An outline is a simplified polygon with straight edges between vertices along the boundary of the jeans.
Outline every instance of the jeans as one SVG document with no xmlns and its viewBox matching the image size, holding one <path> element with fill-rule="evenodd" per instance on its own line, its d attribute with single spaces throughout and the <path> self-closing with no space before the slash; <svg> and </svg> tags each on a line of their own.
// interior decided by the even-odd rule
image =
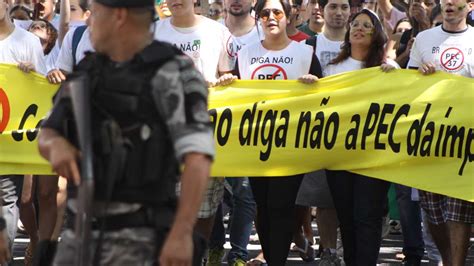
<svg viewBox="0 0 474 266">
<path fill-rule="evenodd" d="M 223 249 L 226 241 L 225 236 L 225 230 L 223 222 L 223 210 L 222 203 L 219 205 L 215 215 L 215 221 L 213 227 L 212 232 L 210 236 L 208 247 L 210 249 Z"/>
<path fill-rule="evenodd" d="M 395 184 L 396 195 L 400 217 L 400 221 L 402 228 L 403 239 L 404 243 L 403 250 L 403 254 L 407 257 L 413 257 L 421 259 L 424 254 L 424 246 L 421 223 L 422 223 L 420 203 L 411 199 L 411 188 L 403 185 Z"/>
<path fill-rule="evenodd" d="M 231 208 L 231 218 L 229 224 L 229 229 L 231 249 L 227 256 L 227 260 L 231 265 L 236 259 L 248 260 L 248 252 L 247 247 L 252 229 L 252 224 L 255 218 L 256 210 L 256 204 L 253 197 L 248 178 L 244 177 L 240 178 L 236 177 L 229 177 L 225 179 L 231 190 L 225 190 L 224 202 Z M 213 231 L 211 236 L 209 248 L 222 248 L 225 243 L 225 230 L 223 224 L 223 210 L 222 203 L 217 211 Z"/>
<path fill-rule="evenodd" d="M 430 264 L 437 264 L 443 261 L 440 253 L 433 239 L 428 227 L 428 218 L 426 213 L 422 208 L 421 210 L 422 214 L 423 228 L 422 232 L 423 234 L 424 243 L 427 253 L 427 257 L 429 258 Z"/>
<path fill-rule="evenodd" d="M 341 233 L 344 251 L 344 260 L 347 266 L 357 265 L 358 266 L 367 266 L 376 265 L 381 244 L 382 222 L 385 213 L 384 209 L 386 204 L 387 194 L 390 184 L 385 181 L 364 176 L 344 171 L 331 171 L 327 170 L 327 180 L 329 185 L 340 223 Z"/>
<path fill-rule="evenodd" d="M 255 200 L 257 204 L 257 221 L 256 219 L 257 230 L 265 259 L 270 266 L 281 266 L 285 265 L 296 224 L 296 211 L 295 200 L 304 175 L 296 175 L 298 176 L 274 177 L 255 177 L 249 178 Z"/>
<path fill-rule="evenodd" d="M 248 252 L 247 247 L 252 229 L 252 224 L 255 218 L 256 212 L 256 204 L 254 200 L 248 178 L 226 178 L 226 180 L 232 189 L 232 210 L 230 224 L 230 243 L 232 248 L 228 254 L 227 261 L 231 263 L 239 258 L 245 261 L 248 261 Z"/>
</svg>

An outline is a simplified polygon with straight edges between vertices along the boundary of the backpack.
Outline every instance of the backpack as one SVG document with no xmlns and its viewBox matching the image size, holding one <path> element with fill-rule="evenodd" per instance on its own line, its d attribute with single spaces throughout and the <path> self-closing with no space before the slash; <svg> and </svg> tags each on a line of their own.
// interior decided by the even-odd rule
<svg viewBox="0 0 474 266">
<path fill-rule="evenodd" d="M 315 36 L 311 36 L 310 38 L 306 39 L 305 44 L 310 45 L 313 47 L 313 52 L 316 53 L 317 39 L 317 35 L 313 35 Z"/>
<path fill-rule="evenodd" d="M 88 26 L 84 25 L 76 28 L 73 34 L 72 41 L 72 50 L 73 66 L 76 66 L 77 62 L 76 61 L 76 56 L 77 50 L 80 40 L 81 40 L 84 33 Z"/>
</svg>

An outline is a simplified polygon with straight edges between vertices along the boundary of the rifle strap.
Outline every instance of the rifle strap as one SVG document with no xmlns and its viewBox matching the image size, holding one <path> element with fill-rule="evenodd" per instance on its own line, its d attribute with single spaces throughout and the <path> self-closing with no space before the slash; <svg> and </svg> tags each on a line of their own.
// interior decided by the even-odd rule
<svg viewBox="0 0 474 266">
<path fill-rule="evenodd" d="M 112 119 L 107 125 L 112 144 L 112 149 L 109 156 L 108 166 L 106 170 L 106 175 L 105 177 L 108 182 L 107 183 L 104 208 L 104 213 L 108 208 L 108 206 L 111 200 L 113 191 L 117 178 L 122 172 L 123 174 L 122 167 L 125 163 L 126 158 L 126 154 L 125 145 L 122 137 L 120 133 L 121 130 L 118 124 Z M 94 259 L 93 266 L 100 266 L 100 253 L 102 248 L 103 236 L 105 231 L 106 223 L 106 219 L 102 219 L 100 226 L 99 235 L 96 248 L 94 255 Z"/>
</svg>

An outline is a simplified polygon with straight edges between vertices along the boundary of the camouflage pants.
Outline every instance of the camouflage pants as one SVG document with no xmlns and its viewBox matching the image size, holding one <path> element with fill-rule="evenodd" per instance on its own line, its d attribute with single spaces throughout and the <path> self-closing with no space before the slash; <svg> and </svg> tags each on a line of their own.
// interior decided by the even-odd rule
<svg viewBox="0 0 474 266">
<path fill-rule="evenodd" d="M 116 231 L 108 231 L 104 233 L 102 243 L 100 254 L 100 265 L 137 266 L 142 266 L 155 265 L 157 258 L 155 235 L 155 230 L 148 228 L 127 228 Z M 77 243 L 73 230 L 65 230 L 62 235 L 56 254 L 53 265 L 56 266 L 66 266 L 74 265 L 74 261 L 77 253 Z M 99 232 L 94 231 L 93 236 L 94 240 L 88 246 L 93 257 L 95 251 Z M 86 265 L 93 265 L 92 261 Z"/>
</svg>

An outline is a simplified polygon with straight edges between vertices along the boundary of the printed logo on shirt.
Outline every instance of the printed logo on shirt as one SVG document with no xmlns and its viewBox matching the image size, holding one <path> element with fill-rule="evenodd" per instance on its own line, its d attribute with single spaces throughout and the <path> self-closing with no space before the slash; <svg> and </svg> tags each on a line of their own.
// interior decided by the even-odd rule
<svg viewBox="0 0 474 266">
<path fill-rule="evenodd" d="M 320 60 L 321 66 L 325 66 L 329 64 L 331 61 L 332 60 L 337 57 L 338 53 L 339 52 L 326 51 L 322 51 L 318 59 Z"/>
<path fill-rule="evenodd" d="M 459 49 L 454 47 L 451 47 L 446 49 L 441 53 L 440 62 L 442 67 L 448 71 L 456 71 L 462 68 L 464 63 L 464 56 L 463 52 Z"/>
<path fill-rule="evenodd" d="M 226 51 L 229 56 L 233 58 L 236 57 L 238 52 L 242 49 L 242 45 L 238 44 L 234 38 L 232 37 L 234 36 L 230 36 L 227 41 L 226 44 Z"/>
<path fill-rule="evenodd" d="M 197 39 L 199 40 L 193 40 L 192 42 L 178 43 L 174 44 L 176 48 L 180 49 L 181 51 L 185 53 L 189 56 L 196 59 L 200 57 L 201 40 Z"/>
<path fill-rule="evenodd" d="M 283 68 L 281 66 L 273 64 L 263 64 L 254 70 L 251 76 L 251 79 L 266 80 L 287 80 L 287 74 Z"/>
<path fill-rule="evenodd" d="M 250 63 L 251 64 L 259 63 L 260 64 L 293 64 L 293 57 L 289 57 L 279 56 L 281 57 L 275 56 L 277 57 L 252 57 Z"/>
</svg>

